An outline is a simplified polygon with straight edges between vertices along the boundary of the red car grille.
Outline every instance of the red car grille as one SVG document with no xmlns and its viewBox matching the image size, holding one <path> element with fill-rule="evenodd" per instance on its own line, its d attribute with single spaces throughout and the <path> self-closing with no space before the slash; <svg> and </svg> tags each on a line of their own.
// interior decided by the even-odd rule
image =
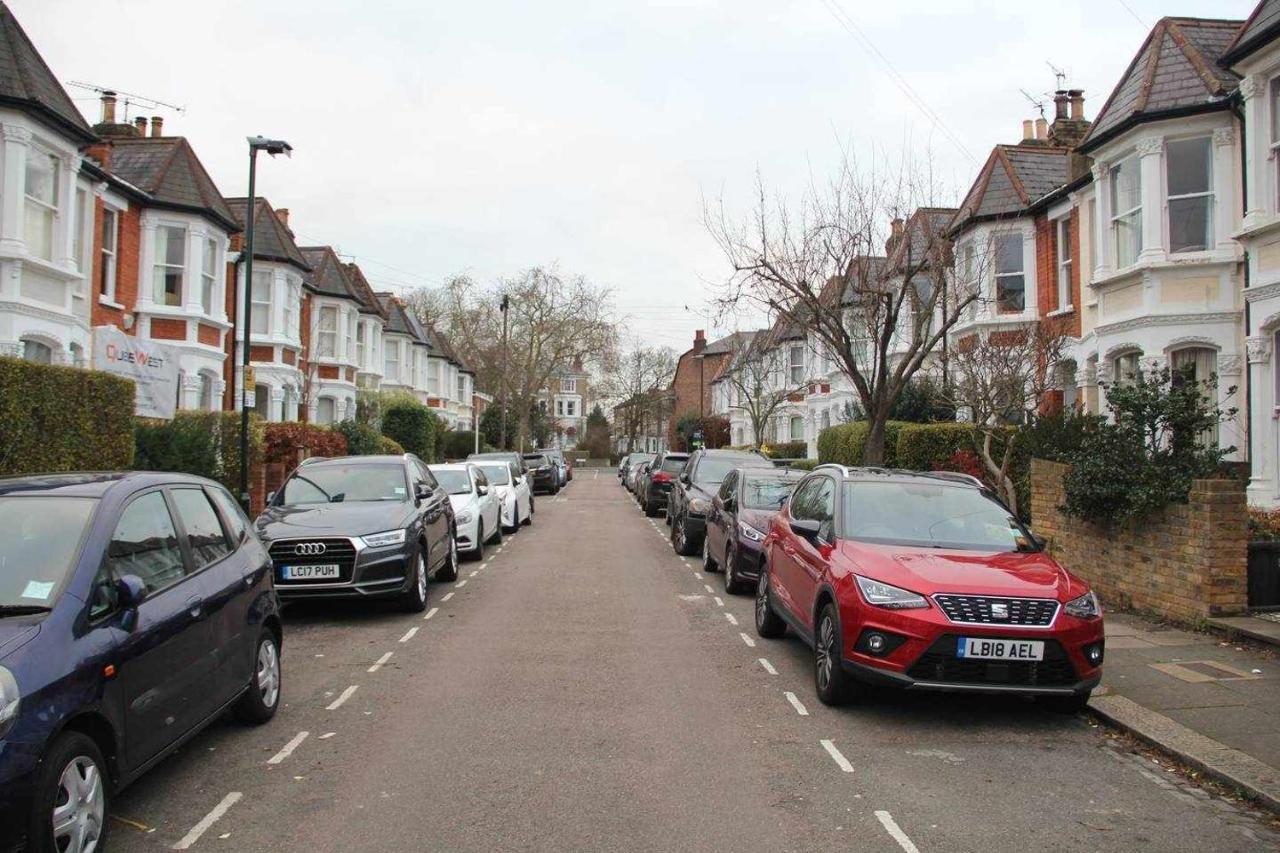
<svg viewBox="0 0 1280 853">
<path fill-rule="evenodd" d="M 906 672 L 910 677 L 923 681 L 966 684 L 1036 687 L 1059 687 L 1072 685 L 1078 681 L 1078 676 L 1063 647 L 1056 640 L 1045 640 L 1044 659 L 1040 661 L 994 661 L 956 657 L 958 635 L 947 634 L 938 638 Z"/>
<path fill-rule="evenodd" d="M 952 623 L 982 625 L 1007 625 L 1033 627 L 1047 627 L 1052 624 L 1058 608 L 1058 601 L 1048 599 L 989 597 L 948 594 L 939 594 L 932 597 Z"/>
</svg>

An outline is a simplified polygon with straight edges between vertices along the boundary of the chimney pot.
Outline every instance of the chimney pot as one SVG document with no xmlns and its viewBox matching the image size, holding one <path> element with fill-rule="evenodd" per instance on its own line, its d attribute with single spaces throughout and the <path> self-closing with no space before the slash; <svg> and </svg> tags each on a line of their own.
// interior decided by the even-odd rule
<svg viewBox="0 0 1280 853">
<path fill-rule="evenodd" d="M 1058 90 L 1054 93 L 1055 115 L 1055 120 L 1066 119 L 1068 116 L 1069 94 L 1066 90 Z"/>
<path fill-rule="evenodd" d="M 1047 140 L 1048 136 L 1048 127 L 1046 119 L 1042 117 L 1035 120 L 1035 138 L 1039 140 Z"/>
<path fill-rule="evenodd" d="M 695 331 L 694 346 L 693 348 L 695 353 L 700 353 L 705 348 L 706 344 L 705 333 L 701 328 Z"/>
<path fill-rule="evenodd" d="M 1084 95 L 1083 90 L 1078 89 L 1068 90 L 1070 106 L 1070 118 L 1080 120 L 1084 119 Z"/>
<path fill-rule="evenodd" d="M 116 120 L 116 93 L 112 91 L 104 91 L 101 98 L 102 108 L 102 122 L 108 124 L 114 124 Z"/>
<path fill-rule="evenodd" d="M 289 227 L 289 208 L 277 208 L 275 212 L 278 220 L 287 230 Z"/>
<path fill-rule="evenodd" d="M 134 124 L 138 131 L 140 136 L 146 136 L 147 126 L 147 120 L 144 116 L 139 116 L 134 119 Z"/>
<path fill-rule="evenodd" d="M 151 116 L 151 135 L 154 137 L 159 137 L 163 135 L 163 124 L 164 120 L 162 116 Z"/>
<path fill-rule="evenodd" d="M 1023 141 L 1029 141 L 1034 139 L 1034 124 L 1032 120 L 1023 120 Z"/>
</svg>

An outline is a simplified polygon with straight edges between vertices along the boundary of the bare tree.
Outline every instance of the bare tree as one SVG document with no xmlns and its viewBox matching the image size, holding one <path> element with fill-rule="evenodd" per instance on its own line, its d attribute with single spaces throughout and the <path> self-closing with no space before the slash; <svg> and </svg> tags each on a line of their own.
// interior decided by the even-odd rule
<svg viewBox="0 0 1280 853">
<path fill-rule="evenodd" d="M 631 452 L 637 438 L 648 424 L 661 420 L 664 396 L 661 392 L 670 385 L 675 373 L 677 356 L 671 348 L 648 346 L 634 339 L 623 352 L 619 354 L 605 374 L 602 386 L 606 396 L 621 400 L 615 410 L 619 416 L 614 432 L 626 438 L 626 452 Z"/>
<path fill-rule="evenodd" d="M 791 381 L 789 358 L 772 330 L 736 333 L 731 361 L 720 379 L 730 388 L 730 409 L 737 409 L 743 412 L 751 424 L 754 445 L 758 448 L 764 439 L 766 428 L 775 413 L 789 398 L 804 388 L 804 376 L 799 384 Z"/>
<path fill-rule="evenodd" d="M 975 334 L 957 342 L 950 356 L 951 378 L 945 393 L 953 405 L 971 419 L 975 428 L 975 450 L 983 467 L 998 487 L 1007 505 L 1015 515 L 1019 510 L 1016 486 L 1010 474 L 1016 447 L 1012 427 L 1024 423 L 1027 417 L 1041 406 L 1055 378 L 1069 340 L 1060 323 L 1045 321 L 1024 326 Z"/>
<path fill-rule="evenodd" d="M 451 339 L 476 370 L 481 386 L 495 390 L 517 417 L 516 441 L 519 447 L 530 435 L 530 415 L 552 376 L 578 362 L 591 367 L 607 366 L 616 348 L 616 330 L 611 292 L 578 276 L 562 274 L 555 266 L 530 268 L 486 288 L 465 277 L 456 277 L 446 285 L 441 326 L 448 329 Z M 501 307 L 504 297 L 509 301 L 507 347 L 503 347 L 503 320 Z"/>
<path fill-rule="evenodd" d="M 762 180 L 757 179 L 754 213 L 741 222 L 731 221 L 722 202 L 705 214 L 706 225 L 734 269 L 719 298 L 721 309 L 754 308 L 805 330 L 814 346 L 826 352 L 853 385 L 870 425 L 863 460 L 868 464 L 883 464 L 885 427 L 892 404 L 976 298 L 978 275 L 948 286 L 952 249 L 945 230 L 954 211 L 935 207 L 938 189 L 928 168 L 905 159 L 896 169 L 861 171 L 847 154 L 837 174 L 824 186 L 813 185 L 797 205 L 770 201 Z"/>
</svg>

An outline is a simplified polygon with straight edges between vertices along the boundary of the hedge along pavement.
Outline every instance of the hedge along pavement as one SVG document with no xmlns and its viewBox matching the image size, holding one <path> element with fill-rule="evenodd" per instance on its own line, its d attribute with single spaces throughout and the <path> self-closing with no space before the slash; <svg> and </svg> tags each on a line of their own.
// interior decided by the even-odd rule
<svg viewBox="0 0 1280 853">
<path fill-rule="evenodd" d="M 414 453 L 426 462 L 432 462 L 436 457 L 437 443 L 444 426 L 436 414 L 420 403 L 408 400 L 398 400 L 389 404 L 382 413 L 382 433 L 400 444 L 406 452 Z"/>
<path fill-rule="evenodd" d="M 0 358 L 0 475 L 87 470 L 129 469 L 134 458 L 134 384 L 127 379 L 80 368 L 38 364 L 14 358 Z"/>
<path fill-rule="evenodd" d="M 240 449 L 240 412 L 198 412 L 186 411 L 177 413 L 172 421 L 138 420 L 136 430 L 136 451 L 132 467 L 137 470 L 175 471 L 201 476 L 220 482 L 235 494 L 239 489 Z M 261 461 L 263 454 L 265 427 L 259 416 L 251 413 L 249 437 L 250 464 Z"/>
</svg>

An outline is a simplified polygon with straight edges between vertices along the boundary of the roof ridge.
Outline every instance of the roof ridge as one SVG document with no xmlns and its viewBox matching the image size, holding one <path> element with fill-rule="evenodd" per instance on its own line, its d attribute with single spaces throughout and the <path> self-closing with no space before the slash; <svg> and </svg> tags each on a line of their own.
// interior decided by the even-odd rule
<svg viewBox="0 0 1280 853">
<path fill-rule="evenodd" d="M 1224 88 L 1221 81 L 1208 66 L 1199 49 L 1192 45 L 1178 22 L 1172 20 L 1168 31 L 1176 44 L 1210 92 L 1215 95 L 1221 95 Z"/>
</svg>

